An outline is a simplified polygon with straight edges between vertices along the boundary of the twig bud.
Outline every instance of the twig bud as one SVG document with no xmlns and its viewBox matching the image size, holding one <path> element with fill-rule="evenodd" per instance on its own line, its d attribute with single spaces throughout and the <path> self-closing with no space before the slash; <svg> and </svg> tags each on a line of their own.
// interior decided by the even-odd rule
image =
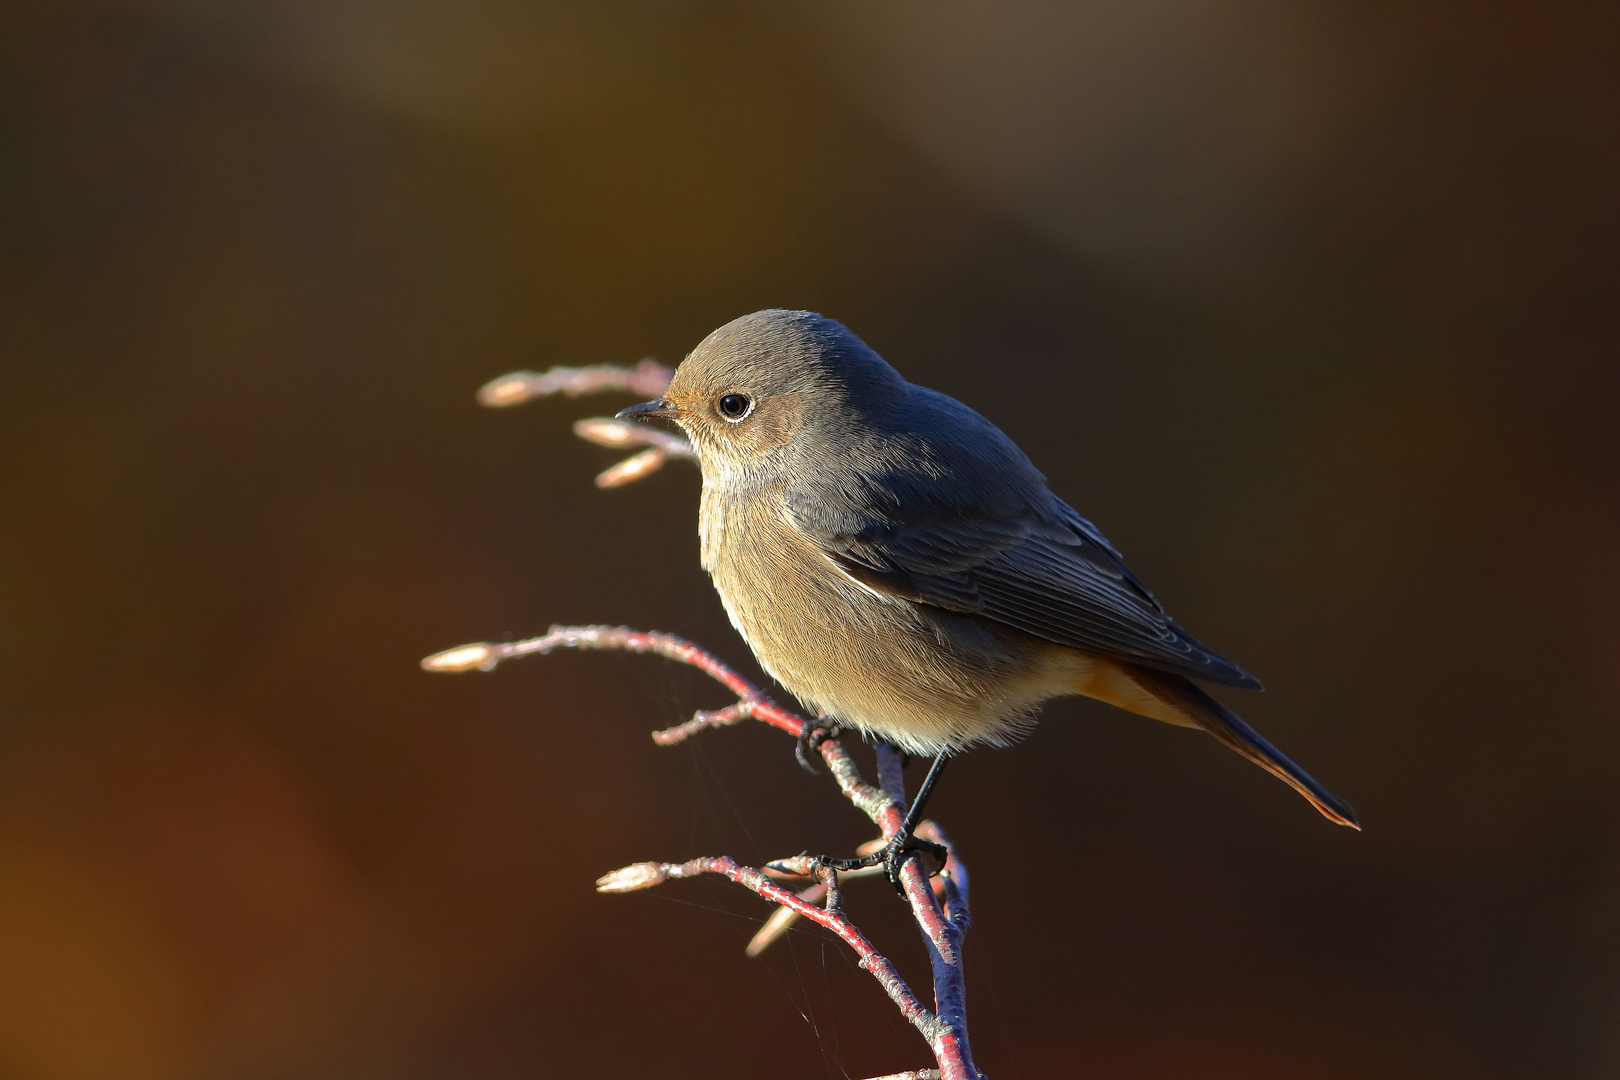
<svg viewBox="0 0 1620 1080">
<path fill-rule="evenodd" d="M 624 867 L 604 875 L 596 881 L 597 892 L 614 893 L 634 891 L 661 884 L 669 878 L 664 864 L 653 862 L 641 862 Z"/>
<path fill-rule="evenodd" d="M 646 430 L 633 422 L 604 417 L 592 417 L 576 421 L 573 426 L 574 433 L 582 439 L 605 447 L 620 448 L 643 444 L 649 440 L 642 437 L 642 432 Z"/>
<path fill-rule="evenodd" d="M 420 661 L 420 666 L 426 671 L 446 673 L 457 673 L 475 669 L 487 671 L 492 670 L 499 662 L 500 656 L 496 648 L 486 643 L 476 643 L 445 650 L 427 657 Z"/>
<path fill-rule="evenodd" d="M 815 875 L 816 859 L 806 854 L 787 857 L 768 862 L 764 866 L 765 871 L 773 875 L 810 878 Z"/>
<path fill-rule="evenodd" d="M 595 482 L 599 488 L 611 488 L 630 483 L 660 469 L 668 459 L 668 453 L 662 448 L 654 447 L 643 451 L 628 458 L 605 470 L 596 477 Z"/>
<path fill-rule="evenodd" d="M 492 380 L 478 390 L 477 399 L 480 404 L 489 407 L 506 407 L 523 403 L 536 395 L 533 383 L 541 377 L 533 372 L 524 371 L 510 373 Z"/>
</svg>

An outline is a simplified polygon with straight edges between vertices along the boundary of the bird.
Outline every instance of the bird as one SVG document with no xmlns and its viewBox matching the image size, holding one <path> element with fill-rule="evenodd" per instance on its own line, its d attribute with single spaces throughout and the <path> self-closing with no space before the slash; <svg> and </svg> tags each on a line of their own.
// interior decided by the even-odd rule
<svg viewBox="0 0 1620 1080">
<path fill-rule="evenodd" d="M 1359 829 L 1355 812 L 1198 684 L 1261 689 L 1257 679 L 1180 628 L 1096 526 L 1051 492 L 1044 477 L 1014 441 L 978 412 L 942 393 L 912 383 L 841 323 L 813 312 L 773 309 L 745 315 L 713 331 L 682 361 L 663 396 L 620 411 L 620 419 L 674 420 L 695 448 L 702 476 L 699 522 L 701 557 L 731 622 L 768 675 L 829 723 L 817 736 L 848 727 L 934 761 L 898 835 L 883 854 L 893 879 L 897 860 L 924 843 L 910 835 L 948 757 L 972 746 L 1008 746 L 1029 732 L 1040 705 L 1055 697 L 1080 694 L 1172 725 L 1200 729 L 1290 786 L 1332 822 Z"/>
</svg>

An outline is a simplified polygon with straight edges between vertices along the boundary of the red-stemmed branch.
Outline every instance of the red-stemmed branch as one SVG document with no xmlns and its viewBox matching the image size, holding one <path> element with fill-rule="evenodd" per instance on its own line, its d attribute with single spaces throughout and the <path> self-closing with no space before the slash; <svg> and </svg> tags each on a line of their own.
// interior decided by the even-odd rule
<svg viewBox="0 0 1620 1080">
<path fill-rule="evenodd" d="M 757 955 L 799 918 L 809 919 L 841 938 L 929 1045 L 939 1068 L 894 1074 L 875 1080 L 983 1080 L 972 1060 L 967 1033 L 961 944 L 970 922 L 967 874 L 951 841 L 933 821 L 920 824 L 917 835 L 944 846 L 948 856 L 943 870 L 931 880 L 921 854 L 913 851 L 900 862 L 899 885 L 926 943 L 932 967 L 934 1007 L 930 1010 L 844 911 L 841 880 L 883 872 L 879 869 L 838 872 L 804 855 L 777 860 L 763 868 L 742 865 L 727 856 L 702 857 L 681 863 L 641 862 L 607 873 L 596 882 L 601 892 L 629 892 L 700 874 L 725 875 L 778 907 L 748 947 L 749 955 Z M 755 718 L 797 738 L 813 723 L 773 701 L 754 684 L 706 650 L 675 635 L 605 626 L 553 626 L 545 635 L 517 642 L 470 644 L 443 651 L 421 661 L 422 668 L 436 672 L 491 671 L 504 660 L 569 648 L 651 653 L 695 667 L 727 687 L 738 699 L 724 708 L 697 712 L 690 721 L 652 734 L 658 745 L 673 745 L 706 730 Z M 490 382 L 479 394 L 485 405 L 506 405 L 557 392 L 573 396 L 598 390 L 628 390 L 648 396 L 664 392 L 670 370 L 645 360 L 638 368 L 555 368 L 545 374 L 517 373 Z M 867 782 L 837 737 L 820 741 L 818 750 L 843 795 L 877 825 L 882 837 L 861 849 L 871 851 L 901 831 L 906 806 L 901 753 L 886 744 L 877 745 L 878 785 Z M 575 426 L 576 433 L 601 445 L 651 447 L 597 477 L 599 486 L 617 486 L 656 471 L 669 457 L 693 457 L 689 444 L 665 433 L 598 417 Z M 796 892 L 778 882 L 812 879 Z"/>
</svg>

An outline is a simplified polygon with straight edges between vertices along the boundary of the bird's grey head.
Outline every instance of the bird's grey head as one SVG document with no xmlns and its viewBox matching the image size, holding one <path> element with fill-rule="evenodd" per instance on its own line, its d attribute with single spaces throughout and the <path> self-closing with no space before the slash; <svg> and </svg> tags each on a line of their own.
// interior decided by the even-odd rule
<svg viewBox="0 0 1620 1080">
<path fill-rule="evenodd" d="M 893 368 L 841 324 L 812 312 L 772 309 L 743 316 L 714 331 L 681 363 L 664 398 L 625 410 L 620 416 L 662 416 L 676 420 L 691 438 L 706 466 L 746 467 L 807 433 L 831 440 L 862 415 L 903 395 L 907 384 Z"/>
</svg>

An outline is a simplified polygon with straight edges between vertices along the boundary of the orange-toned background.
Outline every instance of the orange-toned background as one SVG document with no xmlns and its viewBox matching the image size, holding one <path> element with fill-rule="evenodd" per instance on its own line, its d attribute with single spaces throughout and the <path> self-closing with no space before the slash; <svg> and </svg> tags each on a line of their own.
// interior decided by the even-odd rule
<svg viewBox="0 0 1620 1080">
<path fill-rule="evenodd" d="M 13 0 L 0 13 L 0 1075 L 27 1080 L 214 1078 L 861 1077 L 923 1064 L 923 1048 L 840 949 L 808 933 L 759 963 L 740 955 L 762 905 L 716 882 L 599 898 L 591 879 L 628 861 L 728 852 L 749 860 L 858 843 L 862 824 L 766 730 L 741 729 L 662 751 L 645 734 L 725 697 L 697 676 L 645 658 L 569 654 L 457 679 L 421 674 L 416 659 L 451 644 L 588 620 L 673 629 L 746 661 L 695 561 L 695 472 L 684 466 L 614 493 L 589 485 L 612 455 L 572 439 L 567 423 L 626 401 L 548 402 L 498 414 L 475 407 L 473 389 L 510 368 L 679 356 L 713 326 L 763 305 L 813 307 L 845 320 L 912 378 L 970 401 L 1024 444 L 1062 494 L 1103 527 L 1188 626 L 1268 681 L 1267 695 L 1228 699 L 1363 814 L 1365 834 L 1331 828 L 1281 786 L 1204 739 L 1073 701 L 1056 704 L 1028 744 L 957 763 L 935 804 L 976 874 L 978 924 L 970 938 L 970 1010 L 979 1061 L 997 1079 L 1402 1080 L 1620 1077 L 1620 255 L 1620 21 L 1607 3 L 1058 2 L 543 4 L 514 0 Z M 919 976 L 914 935 L 880 886 L 851 894 L 861 919 Z"/>
</svg>

